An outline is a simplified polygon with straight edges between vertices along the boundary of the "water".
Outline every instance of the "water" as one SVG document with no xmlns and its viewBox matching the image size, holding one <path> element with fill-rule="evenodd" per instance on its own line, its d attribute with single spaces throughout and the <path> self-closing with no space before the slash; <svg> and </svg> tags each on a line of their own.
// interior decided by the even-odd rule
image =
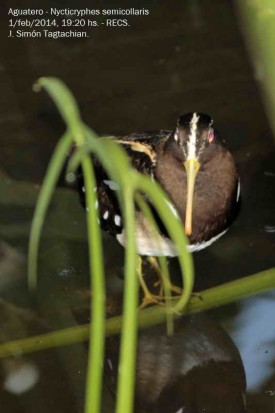
<svg viewBox="0 0 275 413">
<path fill-rule="evenodd" d="M 1 171 L 0 228 L 1 238 L 16 248 L 21 254 L 18 263 L 26 253 L 30 222 L 39 184 L 43 178 L 51 152 L 64 127 L 52 103 L 44 94 L 34 94 L 30 87 L 39 76 L 50 75 L 61 77 L 74 92 L 80 105 L 84 120 L 100 134 L 117 134 L 161 128 L 173 128 L 178 114 L 190 111 L 203 111 L 211 114 L 233 153 L 238 165 L 242 186 L 242 206 L 239 217 L 227 234 L 210 248 L 194 255 L 196 271 L 196 289 L 202 289 L 258 272 L 275 266 L 275 248 L 274 217 L 275 194 L 274 141 L 269 129 L 258 89 L 257 74 L 253 72 L 240 33 L 232 2 L 223 0 L 203 1 L 185 1 L 175 0 L 172 7 L 169 1 L 156 1 L 146 2 L 151 12 L 149 17 L 132 19 L 131 29 L 100 29 L 87 40 L 77 40 L 15 39 L 5 42 L 3 59 L 1 63 L 1 148 L 0 157 Z M 52 203 L 44 231 L 39 267 L 40 282 L 38 310 L 50 327 L 59 328 L 76 324 L 83 316 L 83 302 L 89 301 L 85 225 L 83 212 L 74 193 L 64 188 L 62 181 Z M 212 317 L 221 322 L 234 340 L 241 352 L 247 376 L 249 412 L 273 412 L 275 384 L 274 363 L 274 330 L 272 319 L 275 307 L 273 294 L 269 293 L 211 312 Z M 39 367 L 40 377 L 37 385 L 19 399 L 1 390 L 1 398 L 12 411 L 32 411 L 39 405 L 39 411 L 77 412 L 82 410 L 85 377 L 86 347 L 81 344 L 71 347 L 37 354 L 22 362 L 22 366 L 30 362 Z M 20 307 L 27 308 L 32 304 L 27 294 L 24 279 L 20 278 L 21 270 L 15 270 L 8 280 L 1 278 L 1 296 Z M 123 281 L 112 275 L 121 273 L 123 251 L 111 238 L 104 237 L 106 261 L 114 289 L 122 287 Z M 15 316 L 28 321 L 28 332 L 47 331 L 48 326 L 40 325 L 36 317 L 30 319 L 25 312 Z M 1 5 L 1 23 L 6 24 L 6 8 Z M 45 0 L 40 2 L 45 9 L 52 2 Z M 10 338 L 17 327 L 5 333 Z M 103 6 L 99 1 L 93 4 L 94 8 Z M 83 0 L 78 6 L 91 6 Z M 112 403 L 106 390 L 106 403 Z M 118 1 L 116 7 L 123 6 L 123 1 Z"/>
</svg>

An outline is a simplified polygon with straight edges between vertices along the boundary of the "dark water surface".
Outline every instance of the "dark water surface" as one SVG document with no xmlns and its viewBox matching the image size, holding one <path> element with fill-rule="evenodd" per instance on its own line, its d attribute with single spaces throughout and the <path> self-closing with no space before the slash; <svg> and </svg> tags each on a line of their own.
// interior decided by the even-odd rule
<svg viewBox="0 0 275 413">
<path fill-rule="evenodd" d="M 151 1 L 141 5 L 138 1 L 132 2 L 131 7 L 151 9 L 149 17 L 130 17 L 131 28 L 102 28 L 95 30 L 89 39 L 6 39 L 8 28 L 3 31 L 3 56 L 0 67 L 1 73 L 0 118 L 1 122 L 0 181 L 0 229 L 1 239 L 9 243 L 24 255 L 27 251 L 28 232 L 36 197 L 52 151 L 64 127 L 54 106 L 45 93 L 37 94 L 32 93 L 32 83 L 41 76 L 55 76 L 60 78 L 71 88 L 79 103 L 84 120 L 99 134 L 118 134 L 157 128 L 172 129 L 179 114 L 191 111 L 202 111 L 212 115 L 218 128 L 225 138 L 237 161 L 242 183 L 242 207 L 239 217 L 227 234 L 210 248 L 194 255 L 196 271 L 196 289 L 202 289 L 258 272 L 275 266 L 275 158 L 274 143 L 260 97 L 257 82 L 260 73 L 253 73 L 243 42 L 232 2 L 224 0 Z M 82 315 L 82 302 L 89 299 L 85 229 L 85 218 L 74 193 L 63 187 L 62 179 L 51 206 L 43 237 L 39 265 L 40 287 L 37 307 L 48 325 L 40 325 L 39 321 L 15 310 L 15 319 L 27 323 L 26 329 L 33 334 L 48 329 L 74 325 Z M 272 292 L 211 312 L 212 317 L 221 322 L 236 343 L 241 354 L 247 375 L 249 412 L 275 412 L 275 386 L 274 362 L 275 358 L 275 296 Z M 0 393 L 7 411 L 72 412 L 82 412 L 86 361 L 86 346 L 78 345 L 25 358 L 17 363 L 39 365 L 40 379 L 35 387 L 18 398 L 5 391 Z M 0 285 L 2 297 L 23 307 L 29 307 L 25 281 L 19 277 L 24 269 L 23 257 L 13 257 L 10 261 L 17 264 L 7 281 L 7 271 L 0 268 Z M 104 236 L 104 247 L 108 272 L 115 286 L 121 287 L 123 282 L 112 274 L 121 272 L 123 251 L 113 240 Z M 25 7 L 24 2 L 11 0 L 1 4 L 1 24 L 7 26 L 7 11 L 9 7 Z M 75 7 L 75 2 L 40 0 L 39 7 Z M 103 8 L 103 1 L 86 2 L 78 1 L 77 7 Z M 127 1 L 108 2 L 113 7 L 129 6 Z M 14 331 L 10 332 L 6 322 L 7 333 L 3 333 L 2 340 L 14 337 Z M 6 372 L 16 367 L 7 365 L 2 368 L 3 384 Z M 106 390 L 105 403 L 112 403 Z M 38 3 L 31 1 L 27 7 L 35 7 Z M 112 407 L 105 407 L 103 411 L 112 411 Z"/>
</svg>

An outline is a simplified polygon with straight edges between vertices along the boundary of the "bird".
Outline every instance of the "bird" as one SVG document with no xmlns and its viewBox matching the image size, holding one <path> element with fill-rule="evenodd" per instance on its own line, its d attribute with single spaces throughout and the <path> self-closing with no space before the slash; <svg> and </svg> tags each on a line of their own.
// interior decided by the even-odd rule
<svg viewBox="0 0 275 413">
<path fill-rule="evenodd" d="M 240 180 L 234 159 L 225 142 L 215 127 L 212 117 L 207 114 L 198 112 L 190 112 L 180 116 L 173 130 L 160 130 L 110 137 L 122 146 L 130 160 L 132 167 L 140 173 L 148 176 L 159 184 L 167 194 L 169 207 L 178 218 L 189 241 L 188 250 L 193 253 L 209 246 L 224 234 L 236 217 L 240 202 Z M 116 192 L 120 190 L 119 185 L 110 178 L 94 154 L 92 157 L 95 171 L 97 199 L 95 207 L 99 209 L 100 224 L 103 230 L 115 237 L 124 248 L 126 243 L 122 217 Z M 152 258 L 161 256 L 174 257 L 178 255 L 177 248 L 169 237 L 164 227 L 160 225 L 157 233 L 141 210 L 136 207 L 136 228 L 135 233 L 137 253 L 142 257 Z M 78 189 L 81 203 L 85 208 L 85 188 L 82 170 L 80 166 L 77 173 Z M 150 295 L 141 277 L 139 277 L 143 289 L 150 303 Z M 158 223 L 159 219 L 154 208 L 151 209 Z M 177 292 L 177 287 L 171 290 Z"/>
<path fill-rule="evenodd" d="M 194 413 L 204 412 L 213 413 L 242 413 L 246 412 L 245 403 L 246 379 L 243 364 L 238 349 L 228 335 L 217 322 L 203 314 L 181 317 L 174 321 L 174 335 L 167 335 L 165 324 L 152 326 L 146 329 L 140 329 L 138 333 L 135 379 L 134 413 L 181 413 L 185 412 Z M 106 343 L 104 372 L 108 386 L 112 394 L 116 396 L 119 361 L 120 335 L 115 335 L 107 338 Z"/>
</svg>

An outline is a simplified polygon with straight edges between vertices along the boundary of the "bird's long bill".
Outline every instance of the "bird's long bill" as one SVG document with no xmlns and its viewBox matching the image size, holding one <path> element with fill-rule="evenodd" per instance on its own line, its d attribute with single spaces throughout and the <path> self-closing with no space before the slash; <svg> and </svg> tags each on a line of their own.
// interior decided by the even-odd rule
<svg viewBox="0 0 275 413">
<path fill-rule="evenodd" d="M 192 220 L 193 202 L 194 192 L 195 182 L 196 176 L 198 172 L 200 167 L 200 163 L 195 159 L 188 159 L 184 164 L 186 170 L 187 176 L 187 200 L 186 205 L 185 226 L 185 232 L 187 236 L 191 235 L 192 231 Z"/>
</svg>

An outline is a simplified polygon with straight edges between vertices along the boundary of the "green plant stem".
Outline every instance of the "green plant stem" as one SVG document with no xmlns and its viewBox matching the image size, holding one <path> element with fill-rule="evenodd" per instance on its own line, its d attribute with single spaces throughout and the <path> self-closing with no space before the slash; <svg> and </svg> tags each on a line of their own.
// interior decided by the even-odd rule
<svg viewBox="0 0 275 413">
<path fill-rule="evenodd" d="M 86 204 L 89 210 L 87 214 L 87 222 L 89 246 L 89 259 L 91 278 L 91 285 L 93 293 L 93 299 L 91 305 L 91 322 L 89 345 L 89 358 L 88 363 L 89 367 L 87 373 L 85 407 L 85 413 L 91 413 L 100 412 L 101 400 L 102 376 L 102 366 L 104 354 L 104 346 L 105 342 L 104 338 L 105 324 L 105 296 L 104 277 L 103 260 L 101 236 L 99 227 L 97 223 L 97 214 L 94 207 L 96 199 L 93 189 L 95 186 L 95 180 L 93 168 L 90 159 L 86 156 L 82 161 L 83 172 L 86 191 Z"/>
<path fill-rule="evenodd" d="M 30 290 L 35 290 L 37 285 L 37 260 L 42 228 L 50 201 L 65 161 L 72 143 L 72 136 L 67 131 L 59 141 L 55 149 L 50 161 L 37 201 L 31 226 L 28 253 L 28 284 Z"/>
<path fill-rule="evenodd" d="M 170 283 L 170 274 L 169 272 L 167 258 L 163 256 L 161 256 L 160 258 L 159 256 L 159 261 L 161 272 L 163 276 L 163 284 L 164 294 L 168 303 L 171 296 L 171 291 L 167 285 L 167 281 L 168 279 Z M 168 311 L 167 310 L 166 317 L 166 322 L 167 334 L 171 336 L 174 332 L 174 314 Z"/>
<path fill-rule="evenodd" d="M 88 153 L 83 158 L 81 162 L 86 190 L 86 202 L 89 209 L 87 216 L 87 224 L 89 248 L 90 280 L 94 298 L 91 308 L 91 327 L 89 330 L 90 339 L 89 344 L 89 356 L 86 388 L 85 409 L 85 413 L 100 413 L 102 386 L 102 370 L 104 350 L 105 314 L 105 300 L 104 277 L 101 239 L 99 227 L 97 223 L 97 213 L 94 207 L 96 198 L 93 190 L 95 185 L 92 162 Z M 54 78 L 41 78 L 37 83 L 36 88 L 44 87 L 52 98 L 57 106 L 76 144 L 80 146 L 86 144 L 86 136 L 77 105 L 71 93 L 62 82 Z M 64 159 L 60 161 L 59 168 L 63 167 Z M 48 183 L 47 180 L 45 187 Z"/>
<path fill-rule="evenodd" d="M 236 9 L 241 20 L 240 28 L 243 32 L 245 41 L 251 56 L 252 63 L 254 63 L 256 73 L 260 72 L 261 76 L 258 86 L 263 93 L 263 97 L 262 101 L 265 106 L 267 114 L 269 118 L 270 124 L 273 130 L 273 135 L 275 135 L 275 95 L 274 91 L 275 75 L 275 56 L 274 52 L 275 44 L 275 4 L 273 0 L 236 0 Z"/>
<path fill-rule="evenodd" d="M 136 268 L 137 258 L 135 244 L 135 239 L 133 235 L 135 231 L 135 219 L 133 186 L 125 188 L 123 195 L 123 205 L 125 228 L 125 234 L 127 242 L 125 261 L 125 279 L 122 327 L 122 333 L 120 352 L 120 364 L 118 386 L 117 394 L 116 413 L 131 413 L 133 409 L 133 403 L 135 383 L 136 341 L 137 343 L 137 320 L 138 316 L 137 312 L 138 300 L 138 280 L 136 274 Z"/>
<path fill-rule="evenodd" d="M 199 296 L 191 297 L 189 304 L 183 310 L 180 314 L 176 314 L 175 317 L 205 311 L 220 306 L 226 305 L 254 295 L 262 293 L 275 288 L 275 267 L 267 270 L 254 274 L 239 280 L 234 281 L 200 292 Z M 90 325 L 83 325 L 85 326 L 74 327 L 29 338 L 22 339 L 5 343 L 0 345 L 0 358 L 7 357 L 16 354 L 23 354 L 76 343 L 87 340 L 89 336 Z M 138 315 L 138 321 L 139 327 L 144 328 L 160 323 L 164 322 L 166 318 L 166 313 L 164 308 L 157 306 L 142 310 Z M 116 334 L 121 330 L 122 317 L 119 316 L 111 318 L 106 321 L 106 335 L 111 335 Z"/>
<path fill-rule="evenodd" d="M 89 154 L 86 154 L 81 161 L 83 172 L 84 182 L 86 193 L 86 205 L 88 209 L 87 218 L 88 241 L 89 251 L 90 279 L 91 286 L 93 293 L 93 298 L 91 306 L 91 322 L 89 332 L 89 351 L 87 375 L 85 405 L 85 413 L 99 413 L 101 406 L 102 380 L 104 349 L 105 339 L 104 335 L 105 329 L 105 294 L 102 243 L 100 231 L 97 221 L 98 215 L 95 207 L 96 197 L 94 191 L 96 185 L 93 167 Z M 83 128 L 74 124 L 74 137 L 77 144 L 82 146 L 86 142 Z"/>
</svg>

